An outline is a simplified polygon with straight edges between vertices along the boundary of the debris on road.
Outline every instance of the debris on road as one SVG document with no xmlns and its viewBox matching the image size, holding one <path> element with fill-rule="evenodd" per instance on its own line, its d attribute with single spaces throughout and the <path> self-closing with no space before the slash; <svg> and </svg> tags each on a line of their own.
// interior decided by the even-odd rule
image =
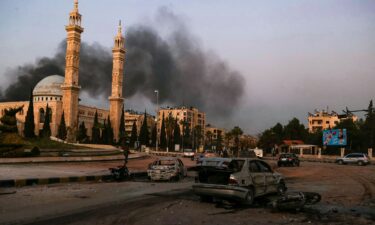
<svg viewBox="0 0 375 225">
<path fill-rule="evenodd" d="M 271 204 L 274 209 L 283 210 L 295 210 L 299 211 L 300 210 L 306 205 L 312 205 L 318 203 L 321 199 L 321 195 L 317 193 L 313 192 L 287 192 L 275 200 L 271 202 Z"/>
</svg>

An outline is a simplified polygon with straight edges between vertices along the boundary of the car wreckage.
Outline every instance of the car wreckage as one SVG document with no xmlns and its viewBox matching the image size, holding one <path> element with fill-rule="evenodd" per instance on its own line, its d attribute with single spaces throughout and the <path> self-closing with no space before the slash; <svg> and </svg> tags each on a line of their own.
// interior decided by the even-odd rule
<svg viewBox="0 0 375 225">
<path fill-rule="evenodd" d="M 150 164 L 148 169 L 147 171 L 148 177 L 149 179 L 154 181 L 165 180 L 175 180 L 177 181 L 181 179 L 187 175 L 187 171 L 183 163 L 179 158 L 171 157 L 163 157 L 157 159 L 152 163 Z"/>
<path fill-rule="evenodd" d="M 194 193 L 201 197 L 202 201 L 208 201 L 213 198 L 217 198 L 241 202 L 247 204 L 252 204 L 255 197 L 257 197 L 272 193 L 284 193 L 287 189 L 282 175 L 273 171 L 267 163 L 261 160 L 250 158 L 235 158 L 231 159 L 225 158 L 215 158 L 207 159 L 203 158 L 202 161 L 195 169 L 198 173 L 196 178 L 196 182 L 192 187 Z M 211 162 L 204 162 L 208 160 Z"/>
</svg>

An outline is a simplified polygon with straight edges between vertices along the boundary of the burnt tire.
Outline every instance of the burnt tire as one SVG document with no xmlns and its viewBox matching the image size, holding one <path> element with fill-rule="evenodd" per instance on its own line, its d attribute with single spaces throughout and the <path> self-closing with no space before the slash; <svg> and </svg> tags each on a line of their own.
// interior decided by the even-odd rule
<svg viewBox="0 0 375 225">
<path fill-rule="evenodd" d="M 254 200 L 254 190 L 253 188 L 249 188 L 249 190 L 245 197 L 244 201 L 243 199 L 243 204 L 246 205 L 248 205 L 249 206 L 253 204 Z"/>
</svg>

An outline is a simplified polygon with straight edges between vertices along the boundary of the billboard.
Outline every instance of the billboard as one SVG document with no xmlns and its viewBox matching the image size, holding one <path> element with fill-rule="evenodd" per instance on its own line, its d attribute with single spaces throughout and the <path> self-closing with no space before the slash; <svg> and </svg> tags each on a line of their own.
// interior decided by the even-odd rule
<svg viewBox="0 0 375 225">
<path fill-rule="evenodd" d="M 347 143 L 347 136 L 346 129 L 333 129 L 331 130 L 324 130 L 323 133 L 323 145 L 330 146 L 345 146 Z"/>
</svg>

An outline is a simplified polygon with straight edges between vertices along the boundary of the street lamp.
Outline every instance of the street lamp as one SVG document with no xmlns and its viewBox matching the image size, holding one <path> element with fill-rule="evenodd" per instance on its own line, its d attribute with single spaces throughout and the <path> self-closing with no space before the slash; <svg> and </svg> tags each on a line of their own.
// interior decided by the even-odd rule
<svg viewBox="0 0 375 225">
<path fill-rule="evenodd" d="M 153 91 L 156 93 L 156 101 L 157 105 L 156 110 L 156 151 L 158 151 L 158 119 L 159 105 L 158 101 L 159 97 L 159 91 L 157 90 Z"/>
</svg>

